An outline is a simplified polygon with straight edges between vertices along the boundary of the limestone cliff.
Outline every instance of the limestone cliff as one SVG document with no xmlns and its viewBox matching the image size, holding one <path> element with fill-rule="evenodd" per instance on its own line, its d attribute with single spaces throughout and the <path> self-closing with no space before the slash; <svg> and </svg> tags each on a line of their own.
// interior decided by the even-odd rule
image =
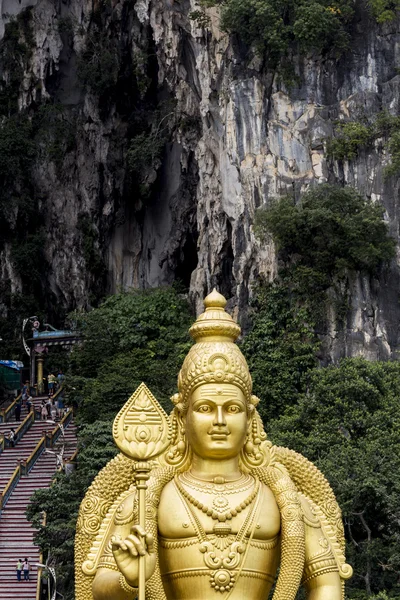
<svg viewBox="0 0 400 600">
<path fill-rule="evenodd" d="M 382 177 L 388 158 L 384 143 L 378 139 L 373 150 L 349 162 L 328 159 L 325 140 L 331 136 L 336 120 L 371 115 L 385 109 L 394 114 L 400 113 L 400 30 L 398 21 L 377 28 L 361 6 L 356 14 L 351 51 L 337 61 L 312 56 L 292 59 L 299 82 L 287 89 L 277 74 L 268 70 L 257 57 L 248 55 L 238 42 L 218 30 L 218 11 L 208 8 L 209 24 L 203 28 L 188 16 L 197 8 L 195 0 L 0 0 L 0 35 L 6 35 L 8 22 L 24 11 L 29 13 L 33 38 L 18 92 L 19 109 L 32 114 L 49 101 L 59 107 L 58 128 L 52 130 L 53 141 L 73 128 L 73 143 L 59 142 L 58 153 L 37 153 L 32 171 L 33 185 L 46 232 L 44 255 L 49 268 L 43 277 L 48 290 L 64 309 L 88 305 L 96 294 L 121 288 L 155 286 L 183 279 L 197 308 L 210 288 L 216 284 L 242 316 L 246 312 L 252 283 L 261 275 L 272 278 L 277 269 L 273 245 L 260 247 L 252 232 L 254 210 L 274 196 L 291 191 L 297 196 L 313 183 L 334 182 L 356 186 L 362 193 L 383 205 L 392 236 L 399 238 L 399 179 Z M 362 354 L 372 359 L 395 357 L 400 345 L 400 253 L 380 279 L 356 278 L 352 283 L 352 307 L 345 339 L 337 340 L 333 317 L 328 346 L 331 356 Z M 12 292 L 22 291 L 23 283 L 11 260 L 11 245 L 6 239 L 1 250 L 0 278 L 10 283 Z M 137 136 L 149 151 L 142 154 L 142 169 L 127 168 L 128 153 L 137 158 Z M 94 80 L 90 80 L 92 67 L 96 71 Z"/>
</svg>

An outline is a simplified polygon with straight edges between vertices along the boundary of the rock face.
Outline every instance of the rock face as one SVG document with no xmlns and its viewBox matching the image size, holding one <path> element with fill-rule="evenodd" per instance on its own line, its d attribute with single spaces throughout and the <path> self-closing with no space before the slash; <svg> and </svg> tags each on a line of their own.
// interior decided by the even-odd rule
<svg viewBox="0 0 400 600">
<path fill-rule="evenodd" d="M 39 190 L 46 229 L 45 255 L 51 268 L 46 276 L 49 289 L 65 309 L 88 305 L 100 290 L 163 285 L 180 278 L 187 286 L 198 311 L 205 294 L 216 285 L 241 317 L 246 313 L 252 283 L 262 275 L 271 279 L 277 271 L 273 244 L 260 246 L 252 230 L 254 211 L 272 197 L 290 192 L 298 196 L 311 185 L 328 182 L 355 186 L 368 197 L 383 204 L 391 235 L 399 239 L 399 179 L 382 177 L 389 156 L 381 139 L 376 141 L 374 149 L 349 162 L 327 159 L 325 139 L 331 137 L 336 120 L 370 116 L 385 109 L 394 114 L 400 113 L 400 78 L 395 67 L 400 65 L 400 29 L 397 21 L 377 30 L 361 8 L 355 26 L 351 51 L 338 62 L 314 57 L 293 58 L 300 85 L 287 90 L 276 74 L 267 71 L 257 58 L 243 60 L 241 48 L 218 28 L 218 13 L 209 8 L 210 26 L 200 27 L 188 15 L 197 8 L 194 1 L 136 0 L 0 0 L 1 15 L 0 34 L 5 34 L 5 24 L 19 12 L 30 9 L 34 39 L 31 57 L 20 87 L 19 109 L 31 110 L 48 99 L 62 106 L 65 121 L 73 119 L 76 141 L 57 162 L 49 157 L 37 159 L 33 173 L 35 189 Z M 376 281 L 360 277 L 351 282 L 351 308 L 345 333 L 337 334 L 334 315 L 327 339 L 327 353 L 332 358 L 358 354 L 371 358 L 394 358 L 400 347 L 400 252 L 396 260 Z M 95 43 L 95 29 L 102 31 L 103 45 L 117 50 L 118 62 L 102 71 L 115 79 L 113 92 L 96 90 L 79 76 L 83 51 Z M 147 136 L 153 141 L 166 135 L 163 153 L 152 153 L 143 173 L 127 174 L 126 156 L 137 133 L 142 108 L 150 94 L 157 98 Z M 6 245 L 1 251 L 0 276 L 16 289 L 21 286 Z M 96 274 L 89 263 L 95 252 L 104 262 L 106 270 Z M 90 231 L 91 250 L 84 252 Z M 145 81 L 145 92 L 140 92 L 140 77 Z M 98 59 L 92 51 L 86 64 Z"/>
</svg>

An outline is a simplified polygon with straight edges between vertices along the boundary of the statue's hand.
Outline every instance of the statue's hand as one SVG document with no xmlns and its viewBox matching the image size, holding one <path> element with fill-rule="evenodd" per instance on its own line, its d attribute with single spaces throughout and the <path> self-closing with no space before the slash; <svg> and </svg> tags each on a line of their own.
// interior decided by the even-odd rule
<svg viewBox="0 0 400 600">
<path fill-rule="evenodd" d="M 139 567 L 139 557 L 144 555 L 146 566 L 146 582 L 151 576 L 155 570 L 156 560 L 156 555 L 154 549 L 154 543 L 153 536 L 145 532 L 141 526 L 136 525 L 131 528 L 131 533 L 124 541 L 115 541 L 112 545 L 113 554 L 118 567 L 121 572 L 124 576 L 128 584 L 134 587 L 138 587 Z"/>
</svg>

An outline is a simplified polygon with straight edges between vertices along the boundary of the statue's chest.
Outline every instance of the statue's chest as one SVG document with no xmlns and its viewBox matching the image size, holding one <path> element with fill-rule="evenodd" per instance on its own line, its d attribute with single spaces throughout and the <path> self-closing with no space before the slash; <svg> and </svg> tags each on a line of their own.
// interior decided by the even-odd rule
<svg viewBox="0 0 400 600">
<path fill-rule="evenodd" d="M 158 522 L 159 534 L 162 538 L 171 539 L 179 539 L 197 537 L 203 532 L 208 535 L 215 534 L 221 537 L 228 535 L 237 535 L 241 529 L 246 528 L 245 535 L 261 540 L 270 540 L 278 535 L 280 528 L 280 514 L 273 495 L 267 487 L 262 484 L 256 498 L 257 488 L 250 488 L 237 491 L 232 491 L 216 487 L 212 494 L 199 490 L 190 490 L 186 497 L 182 495 L 172 481 L 164 490 L 161 496 L 158 514 Z"/>
<path fill-rule="evenodd" d="M 243 598 L 245 593 L 250 598 L 264 597 L 268 592 L 275 576 L 279 558 L 279 549 L 280 515 L 273 496 L 268 488 L 260 488 L 258 496 L 249 501 L 250 494 L 248 490 L 233 493 L 201 494 L 192 495 L 198 503 L 198 507 L 182 496 L 174 486 L 170 484 L 161 497 L 158 514 L 160 570 L 168 597 L 190 598 L 191 600 L 209 598 L 213 591 L 228 591 L 234 584 L 234 597 Z M 217 516 L 230 511 L 238 513 L 225 521 L 220 521 Z"/>
</svg>

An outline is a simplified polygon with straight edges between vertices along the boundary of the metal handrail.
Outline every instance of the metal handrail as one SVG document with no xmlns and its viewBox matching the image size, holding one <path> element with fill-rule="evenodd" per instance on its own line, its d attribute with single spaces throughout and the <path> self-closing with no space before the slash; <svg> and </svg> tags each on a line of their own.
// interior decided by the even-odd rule
<svg viewBox="0 0 400 600">
<path fill-rule="evenodd" d="M 19 464 L 14 471 L 7 484 L 3 490 L 0 495 L 0 510 L 3 509 L 11 494 L 20 479 L 21 475 L 21 465 Z"/>
<path fill-rule="evenodd" d="M 9 406 L 5 409 L 1 409 L 0 412 L 0 423 L 2 423 L 7 422 L 12 415 L 15 410 L 15 407 L 20 398 L 21 398 L 22 394 L 19 394 Z"/>
<path fill-rule="evenodd" d="M 61 434 L 61 430 L 59 426 L 60 424 L 64 427 L 69 426 L 67 425 L 71 422 L 73 415 L 73 410 L 69 408 L 61 420 L 58 424 L 52 431 L 47 434 L 49 439 L 50 439 L 49 446 L 53 446 L 56 441 Z"/>
<path fill-rule="evenodd" d="M 36 599 L 34 600 L 40 600 L 41 598 L 41 581 L 42 577 L 43 567 L 38 567 L 37 582 L 36 595 Z M 43 565 L 43 552 L 42 550 L 39 556 L 39 563 Z M 46 527 L 46 520 L 47 516 L 45 512 L 44 513 L 43 521 L 42 525 Z"/>
<path fill-rule="evenodd" d="M 16 443 L 21 439 L 23 435 L 30 427 L 34 422 L 35 421 L 35 417 L 34 410 L 32 409 L 25 418 L 24 420 L 19 426 L 15 432 L 15 443 Z"/>
<path fill-rule="evenodd" d="M 64 385 L 62 385 L 55 393 L 54 395 L 53 393 L 52 399 L 58 398 L 56 397 L 63 391 L 64 387 Z"/>
<path fill-rule="evenodd" d="M 78 450 L 77 448 L 73 454 L 72 454 L 70 458 L 65 461 L 65 463 L 73 463 L 75 462 L 78 455 Z"/>
<path fill-rule="evenodd" d="M 25 474 L 28 474 L 33 467 L 36 462 L 46 448 L 46 440 L 45 436 L 43 436 L 38 443 L 33 451 L 25 462 Z"/>
</svg>

